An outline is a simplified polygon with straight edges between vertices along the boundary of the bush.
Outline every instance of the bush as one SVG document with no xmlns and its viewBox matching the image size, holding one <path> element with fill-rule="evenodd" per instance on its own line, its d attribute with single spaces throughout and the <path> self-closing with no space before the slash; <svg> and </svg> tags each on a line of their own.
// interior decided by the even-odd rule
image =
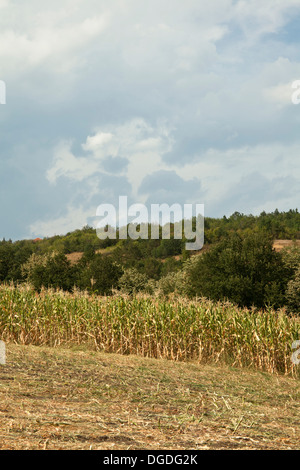
<svg viewBox="0 0 300 470">
<path fill-rule="evenodd" d="M 148 284 L 149 280 L 145 275 L 140 273 L 136 268 L 127 268 L 124 272 L 119 281 L 118 285 L 121 291 L 130 295 L 135 294 L 142 291 L 147 291 Z"/>
<path fill-rule="evenodd" d="M 300 267 L 299 267 L 295 274 L 294 278 L 288 282 L 286 293 L 286 295 L 288 302 L 289 307 L 295 312 L 300 313 Z"/>
<path fill-rule="evenodd" d="M 175 293 L 181 296 L 188 296 L 190 291 L 189 285 L 189 281 L 188 276 L 191 271 L 192 267 L 196 264 L 198 260 L 198 256 L 192 256 L 186 260 L 183 264 L 182 269 L 175 272 L 170 272 L 164 276 L 158 281 L 157 286 L 158 290 L 164 295 L 167 295 L 171 293 Z"/>
<path fill-rule="evenodd" d="M 51 253 L 44 254 L 38 255 L 40 254 L 33 253 L 30 257 L 21 267 L 22 277 L 23 275 L 24 280 L 30 283 L 34 282 L 33 281 L 34 273 L 36 268 L 40 266 L 45 268 L 50 259 L 58 255 L 57 251 Z"/>
<path fill-rule="evenodd" d="M 295 312 L 300 313 L 300 250 L 298 246 L 293 246 L 282 251 L 282 255 L 283 261 L 285 265 L 289 272 L 289 282 L 288 280 L 285 296 L 286 294 L 287 305 L 289 309 Z"/>
</svg>

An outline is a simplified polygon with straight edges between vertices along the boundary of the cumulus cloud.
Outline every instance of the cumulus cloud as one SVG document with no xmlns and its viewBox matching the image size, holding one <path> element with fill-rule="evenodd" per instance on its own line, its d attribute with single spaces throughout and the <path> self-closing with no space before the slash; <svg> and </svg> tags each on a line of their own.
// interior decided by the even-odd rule
<svg viewBox="0 0 300 470">
<path fill-rule="evenodd" d="M 233 210 L 259 210 L 263 204 L 272 209 L 276 206 L 286 209 L 298 205 L 299 194 L 294 182 L 299 179 L 299 108 L 291 103 L 291 82 L 300 79 L 300 59 L 296 29 L 300 13 L 299 0 L 212 0 L 206 3 L 195 0 L 164 2 L 157 0 L 101 1 L 87 0 L 53 0 L 50 5 L 34 0 L 21 3 L 0 0 L 0 49 L 1 79 L 7 83 L 7 105 L 0 108 L 1 140 L 1 167 L 0 182 L 15 181 L 6 197 L 9 207 L 0 209 L 4 227 L 10 235 L 7 215 L 18 211 L 18 196 L 25 194 L 29 185 L 32 195 L 39 193 L 42 180 L 48 225 L 41 225 L 46 231 L 62 225 L 61 214 L 79 224 L 80 210 L 88 212 L 102 201 L 112 202 L 120 194 L 127 194 L 134 203 L 162 199 L 184 202 L 188 199 L 207 205 L 206 213 L 215 216 Z M 26 222 L 28 228 L 39 216 L 38 197 L 27 197 L 31 215 Z M 16 236 L 24 236 L 24 219 Z M 270 191 L 271 184 L 284 188 L 278 192 Z M 61 199 L 61 212 L 57 213 L 57 198 Z M 243 191 L 249 177 L 249 191 Z M 255 196 L 261 194 L 261 205 Z M 254 180 L 261 183 L 255 188 Z"/>
<path fill-rule="evenodd" d="M 266 100 L 279 106 L 279 107 L 290 106 L 291 103 L 293 90 L 292 87 L 293 82 L 290 82 L 285 84 L 281 84 L 267 88 L 263 90 L 263 94 Z"/>
<path fill-rule="evenodd" d="M 81 181 L 97 172 L 98 168 L 96 161 L 86 159 L 86 158 L 74 156 L 71 150 L 71 142 L 62 142 L 57 147 L 54 152 L 54 164 L 47 172 L 47 178 L 50 183 L 55 183 L 59 177 L 65 176 L 72 180 L 77 181 Z"/>
<path fill-rule="evenodd" d="M 96 172 L 107 173 L 122 173 L 126 175 L 132 187 L 132 191 L 135 195 L 144 177 L 158 168 L 167 166 L 162 161 L 162 155 L 172 149 L 172 137 L 171 132 L 162 122 L 153 127 L 143 119 L 136 118 L 124 124 L 116 127 L 110 132 L 99 130 L 92 135 L 87 136 L 86 141 L 82 146 L 85 156 L 75 156 L 71 150 L 71 143 L 62 142 L 54 152 L 54 162 L 47 172 L 47 177 L 50 183 L 55 183 L 59 178 L 64 177 L 79 182 L 93 176 Z M 121 161 L 121 168 L 115 170 L 114 165 L 117 161 Z M 110 159 L 112 166 L 108 165 L 108 159 Z"/>
<path fill-rule="evenodd" d="M 275 206 L 280 210 L 284 210 L 288 207 L 292 207 L 291 203 L 294 199 L 295 195 L 299 195 L 299 181 L 295 178 L 291 176 L 280 177 L 266 176 L 258 171 L 242 176 L 232 187 L 228 187 L 223 199 L 223 203 L 227 208 L 228 214 L 232 214 L 235 210 L 238 199 L 241 208 L 243 213 L 259 213 L 263 211 L 273 211 Z"/>
<path fill-rule="evenodd" d="M 170 206 L 177 203 L 181 204 L 188 203 L 202 203 L 202 198 L 203 196 L 200 179 L 193 175 L 190 179 L 183 179 L 179 173 L 173 170 L 171 171 L 166 169 L 153 172 L 154 173 L 146 175 L 141 184 L 139 190 L 139 195 L 147 195 L 146 204 L 169 204 Z"/>
<path fill-rule="evenodd" d="M 238 0 L 233 7 L 233 14 L 232 16 L 236 23 L 243 32 L 249 43 L 258 42 L 261 36 L 272 33 L 275 33 L 285 25 L 299 7 L 299 3 L 298 0 L 287 0 L 283 2 L 280 0 L 265 0 L 262 2 L 259 0 Z"/>
<path fill-rule="evenodd" d="M 38 67 L 42 64 L 47 67 L 51 64 L 53 68 L 58 66 L 60 61 L 65 61 L 64 70 L 66 71 L 67 67 L 74 66 L 74 59 L 76 62 L 76 53 L 86 45 L 86 43 L 94 39 L 105 27 L 105 20 L 101 17 L 96 18 L 87 18 L 81 23 L 70 26 L 61 27 L 60 29 L 51 27 L 45 29 L 43 26 L 38 27 L 31 35 L 24 33 L 17 33 L 13 30 L 5 30 L 0 35 L 0 60 L 11 63 L 15 68 L 20 61 L 25 62 L 28 68 Z"/>
<path fill-rule="evenodd" d="M 42 221 L 40 220 L 34 223 L 30 224 L 28 235 L 34 237 L 39 236 L 43 237 L 49 235 L 51 236 L 56 235 L 63 235 L 67 233 L 76 229 L 81 228 L 89 224 L 90 219 L 96 215 L 92 212 L 91 208 L 90 211 L 86 208 L 81 207 L 67 206 L 62 216 L 55 218 L 51 218 L 51 220 Z"/>
<path fill-rule="evenodd" d="M 53 165 L 48 171 L 49 181 L 58 183 L 59 178 L 64 177 L 77 183 L 83 181 L 90 190 L 86 201 L 100 193 L 98 184 L 93 184 L 97 172 L 104 177 L 109 175 L 122 173 L 124 177 L 123 184 L 117 184 L 110 195 L 111 201 L 116 201 L 120 195 L 128 195 L 134 202 L 157 203 L 206 203 L 211 210 L 218 211 L 218 206 L 234 212 L 234 205 L 239 205 L 241 211 L 257 211 L 265 204 L 287 207 L 300 197 L 300 191 L 297 185 L 297 175 L 299 175 L 299 160 L 300 144 L 283 145 L 278 143 L 239 147 L 222 150 L 213 148 L 199 154 L 193 162 L 177 162 L 171 166 L 163 161 L 163 154 L 172 149 L 173 140 L 172 133 L 164 127 L 152 127 L 141 119 L 136 119 L 105 132 L 99 131 L 88 137 L 82 147 L 88 154 L 83 157 L 74 155 L 63 143 L 56 152 Z M 122 162 L 121 169 L 107 166 L 108 159 L 112 165 L 113 160 Z"/>
</svg>

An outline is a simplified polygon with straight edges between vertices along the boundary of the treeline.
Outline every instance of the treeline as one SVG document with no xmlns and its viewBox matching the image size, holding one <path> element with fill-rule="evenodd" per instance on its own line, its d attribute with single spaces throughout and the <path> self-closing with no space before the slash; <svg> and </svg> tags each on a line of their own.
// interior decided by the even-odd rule
<svg viewBox="0 0 300 470">
<path fill-rule="evenodd" d="M 259 216 L 247 215 L 236 212 L 232 214 L 228 219 L 225 215 L 222 219 L 205 218 L 205 243 L 214 243 L 219 241 L 233 231 L 242 234 L 261 231 L 265 232 L 274 239 L 286 239 L 293 240 L 300 239 L 300 214 L 297 209 L 286 212 L 280 212 L 276 209 L 275 211 L 270 213 L 262 212 Z"/>
<path fill-rule="evenodd" d="M 86 251 L 77 263 L 72 264 L 63 253 L 54 252 L 41 255 L 33 253 L 21 267 L 22 280 L 30 283 L 39 291 L 44 287 L 72 291 L 75 287 L 102 295 L 111 295 L 114 289 L 128 294 L 145 293 L 165 296 L 173 293 L 190 298 L 205 297 L 214 300 L 228 300 L 240 306 L 263 308 L 269 306 L 276 308 L 286 306 L 290 311 L 299 312 L 300 300 L 300 247 L 295 245 L 279 253 L 274 250 L 272 238 L 264 233 L 254 233 L 243 235 L 233 233 L 201 254 L 177 261 L 171 258 L 164 262 L 149 258 L 142 260 L 135 259 L 135 263 L 131 260 L 120 258 L 115 249 L 110 256 L 97 254 L 92 250 Z"/>
<path fill-rule="evenodd" d="M 215 300 L 227 299 L 241 306 L 264 308 L 269 305 L 278 308 L 284 306 L 295 313 L 300 311 L 300 253 L 297 245 L 278 253 L 273 249 L 273 240 L 283 238 L 297 241 L 300 237 L 300 215 L 296 209 L 288 212 L 263 213 L 256 217 L 235 213 L 230 217 L 219 219 L 205 218 L 205 245 L 198 257 L 185 249 L 185 240 L 173 239 L 171 230 L 171 239 L 145 240 L 118 240 L 100 240 L 97 236 L 95 229 L 88 227 L 60 236 L 48 238 L 39 241 L 25 240 L 14 242 L 3 240 L 0 244 L 0 282 L 30 282 L 38 291 L 43 287 L 59 288 L 70 292 L 74 287 L 104 295 L 111 295 L 115 289 L 128 293 L 145 292 L 158 295 L 166 295 L 174 293 L 189 297 L 205 297 Z M 69 254 L 74 252 L 82 252 L 79 262 L 71 262 Z"/>
<path fill-rule="evenodd" d="M 216 218 L 205 217 L 204 224 L 205 228 L 204 235 L 205 244 L 211 244 L 219 241 L 233 232 L 244 233 L 263 231 L 269 235 L 274 239 L 286 239 L 293 240 L 300 239 L 300 214 L 297 209 L 293 210 L 292 209 L 287 212 L 280 212 L 276 210 L 270 213 L 262 212 L 259 216 L 247 215 L 237 212 L 233 213 L 230 217 Z M 55 251 L 66 254 L 77 252 L 83 252 L 88 246 L 92 246 L 95 251 L 115 246 L 119 242 L 118 231 L 116 240 L 106 239 L 101 241 L 97 236 L 96 231 L 93 227 L 86 226 L 80 230 L 76 230 L 65 235 L 58 235 L 51 237 L 47 237 L 37 242 L 33 240 L 25 240 L 14 242 L 15 249 L 25 253 L 29 251 L 41 254 Z M 156 257 L 166 257 L 173 254 L 176 249 L 176 254 L 180 254 L 183 244 L 177 243 L 176 248 L 173 244 L 171 253 L 171 244 L 161 240 L 152 240 L 152 243 L 143 243 L 143 239 L 138 241 L 141 242 L 141 248 L 147 256 Z M 0 246 L 6 243 L 12 243 L 11 240 L 6 241 L 5 238 L 0 244 Z"/>
</svg>

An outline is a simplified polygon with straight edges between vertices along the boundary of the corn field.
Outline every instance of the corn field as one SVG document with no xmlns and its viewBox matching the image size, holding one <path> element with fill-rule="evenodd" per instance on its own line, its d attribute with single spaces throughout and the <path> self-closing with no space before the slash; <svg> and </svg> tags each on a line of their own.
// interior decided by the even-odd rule
<svg viewBox="0 0 300 470">
<path fill-rule="evenodd" d="M 135 354 L 155 358 L 163 358 L 173 360 L 195 360 L 201 363 L 224 363 L 240 367 L 251 367 L 268 372 L 298 375 L 300 366 L 294 366 L 291 360 L 293 342 L 299 338 L 300 328 L 300 317 L 288 316 L 284 310 L 276 311 L 269 309 L 262 311 L 240 309 L 229 303 L 214 303 L 204 299 L 189 301 L 182 298 L 167 299 L 147 296 L 127 298 L 123 296 L 101 297 L 81 292 L 68 293 L 59 291 L 43 290 L 38 294 L 29 286 L 0 285 L 0 340 L 24 344 L 57 346 L 62 345 L 86 345 L 102 351 L 123 354 Z"/>
</svg>

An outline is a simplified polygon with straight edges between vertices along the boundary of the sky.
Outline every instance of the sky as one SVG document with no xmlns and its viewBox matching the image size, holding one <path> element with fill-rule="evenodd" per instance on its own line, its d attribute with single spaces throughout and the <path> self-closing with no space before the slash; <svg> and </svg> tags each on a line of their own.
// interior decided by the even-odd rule
<svg viewBox="0 0 300 470">
<path fill-rule="evenodd" d="M 54 0 L 49 3 L 36 0 L 0 0 L 0 80 L 6 84 L 6 104 L 0 104 L 0 238 L 23 239 L 63 234 L 87 225 L 94 225 L 97 207 L 102 204 L 118 204 L 119 196 L 127 196 L 129 204 L 204 204 L 206 217 L 230 216 L 234 212 L 257 215 L 277 209 L 284 211 L 299 208 L 300 144 L 300 106 L 292 102 L 293 83 L 300 78 L 300 0 L 110 0 Z"/>
</svg>

